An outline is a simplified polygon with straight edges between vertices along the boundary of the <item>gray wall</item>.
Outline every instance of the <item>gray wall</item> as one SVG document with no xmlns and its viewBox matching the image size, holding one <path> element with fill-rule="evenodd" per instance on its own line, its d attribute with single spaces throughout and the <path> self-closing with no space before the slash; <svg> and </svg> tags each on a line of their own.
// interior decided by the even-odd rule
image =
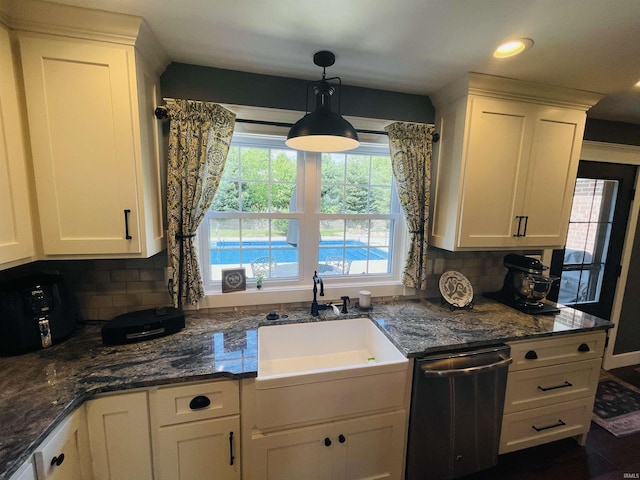
<svg viewBox="0 0 640 480">
<path fill-rule="evenodd" d="M 307 81 L 291 78 L 257 74 L 177 63 L 171 63 L 161 77 L 161 87 L 163 98 L 183 98 L 195 100 L 292 110 L 304 111 Z M 394 120 L 434 123 L 435 110 L 428 96 L 416 95 L 344 85 L 342 90 L 341 111 L 343 115 Z M 316 102 L 310 97 L 309 107 L 312 111 Z M 332 109 L 337 112 L 337 98 L 332 103 Z M 322 77 L 319 69 L 316 81 Z"/>
<path fill-rule="evenodd" d="M 640 145 L 640 125 L 595 119 L 587 119 L 584 137 L 585 140 L 632 145 Z"/>
</svg>

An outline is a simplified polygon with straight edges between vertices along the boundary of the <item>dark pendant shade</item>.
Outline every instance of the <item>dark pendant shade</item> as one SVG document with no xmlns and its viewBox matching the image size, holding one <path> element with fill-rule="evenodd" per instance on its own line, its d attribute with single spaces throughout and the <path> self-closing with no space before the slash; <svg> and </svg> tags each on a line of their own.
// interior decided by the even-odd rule
<svg viewBox="0 0 640 480">
<path fill-rule="evenodd" d="M 331 111 L 331 97 L 335 91 L 335 87 L 327 82 L 324 73 L 322 80 L 312 83 L 316 99 L 316 108 L 314 112 L 308 113 L 291 127 L 285 144 L 293 149 L 316 152 L 336 152 L 350 150 L 359 146 L 358 136 L 354 127 L 338 113 Z M 314 64 L 325 67 L 333 64 L 335 58 L 331 52 L 318 52 L 314 57 Z"/>
<path fill-rule="evenodd" d="M 289 133 L 286 141 L 286 145 L 294 149 L 314 152 L 336 152 L 350 150 L 359 146 L 359 142 L 357 133 L 353 126 L 339 114 L 329 111 L 316 111 L 306 115 L 292 126 Z"/>
</svg>

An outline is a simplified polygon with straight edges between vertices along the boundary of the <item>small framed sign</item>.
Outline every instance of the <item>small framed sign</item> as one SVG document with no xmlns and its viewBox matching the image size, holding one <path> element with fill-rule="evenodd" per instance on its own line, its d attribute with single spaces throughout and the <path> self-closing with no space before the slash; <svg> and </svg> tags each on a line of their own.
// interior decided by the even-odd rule
<svg viewBox="0 0 640 480">
<path fill-rule="evenodd" d="M 245 268 L 239 268 L 237 269 L 224 269 L 221 271 L 222 277 L 222 292 L 224 293 L 236 291 L 241 291 L 246 290 L 246 273 Z"/>
</svg>

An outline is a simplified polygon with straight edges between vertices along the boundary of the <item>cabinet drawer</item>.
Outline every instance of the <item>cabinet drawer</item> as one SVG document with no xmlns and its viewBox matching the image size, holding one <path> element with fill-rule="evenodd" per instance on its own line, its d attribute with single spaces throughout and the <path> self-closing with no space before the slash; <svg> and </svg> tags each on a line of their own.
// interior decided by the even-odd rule
<svg viewBox="0 0 640 480">
<path fill-rule="evenodd" d="M 586 434 L 590 427 L 594 398 L 590 397 L 574 401 L 566 402 L 550 406 L 504 415 L 502 426 L 499 453 L 502 454 L 577 435 Z"/>
<path fill-rule="evenodd" d="M 570 362 L 583 361 L 602 357 L 606 336 L 604 331 L 556 337 L 538 340 L 517 342 L 510 342 L 512 361 L 509 372 L 531 368 L 541 367 Z"/>
<path fill-rule="evenodd" d="M 156 394 L 157 404 L 157 412 L 158 426 L 166 425 L 225 416 L 239 413 L 239 396 L 238 381 L 219 381 L 214 382 L 195 384 L 165 388 L 159 388 Z"/>
<path fill-rule="evenodd" d="M 600 372 L 601 358 L 579 362 L 573 362 L 568 364 L 517 371 L 509 373 L 505 398 L 504 413 L 510 413 L 535 408 L 585 397 L 593 397 L 596 391 Z"/>
</svg>

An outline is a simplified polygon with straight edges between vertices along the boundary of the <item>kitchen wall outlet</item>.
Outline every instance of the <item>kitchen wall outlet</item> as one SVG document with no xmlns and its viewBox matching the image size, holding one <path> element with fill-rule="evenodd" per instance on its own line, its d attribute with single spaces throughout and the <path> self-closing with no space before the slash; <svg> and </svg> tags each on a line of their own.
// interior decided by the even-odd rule
<svg viewBox="0 0 640 480">
<path fill-rule="evenodd" d="M 164 274 L 165 284 L 168 284 L 169 280 L 173 278 L 173 267 L 165 267 L 164 270 Z"/>
</svg>

